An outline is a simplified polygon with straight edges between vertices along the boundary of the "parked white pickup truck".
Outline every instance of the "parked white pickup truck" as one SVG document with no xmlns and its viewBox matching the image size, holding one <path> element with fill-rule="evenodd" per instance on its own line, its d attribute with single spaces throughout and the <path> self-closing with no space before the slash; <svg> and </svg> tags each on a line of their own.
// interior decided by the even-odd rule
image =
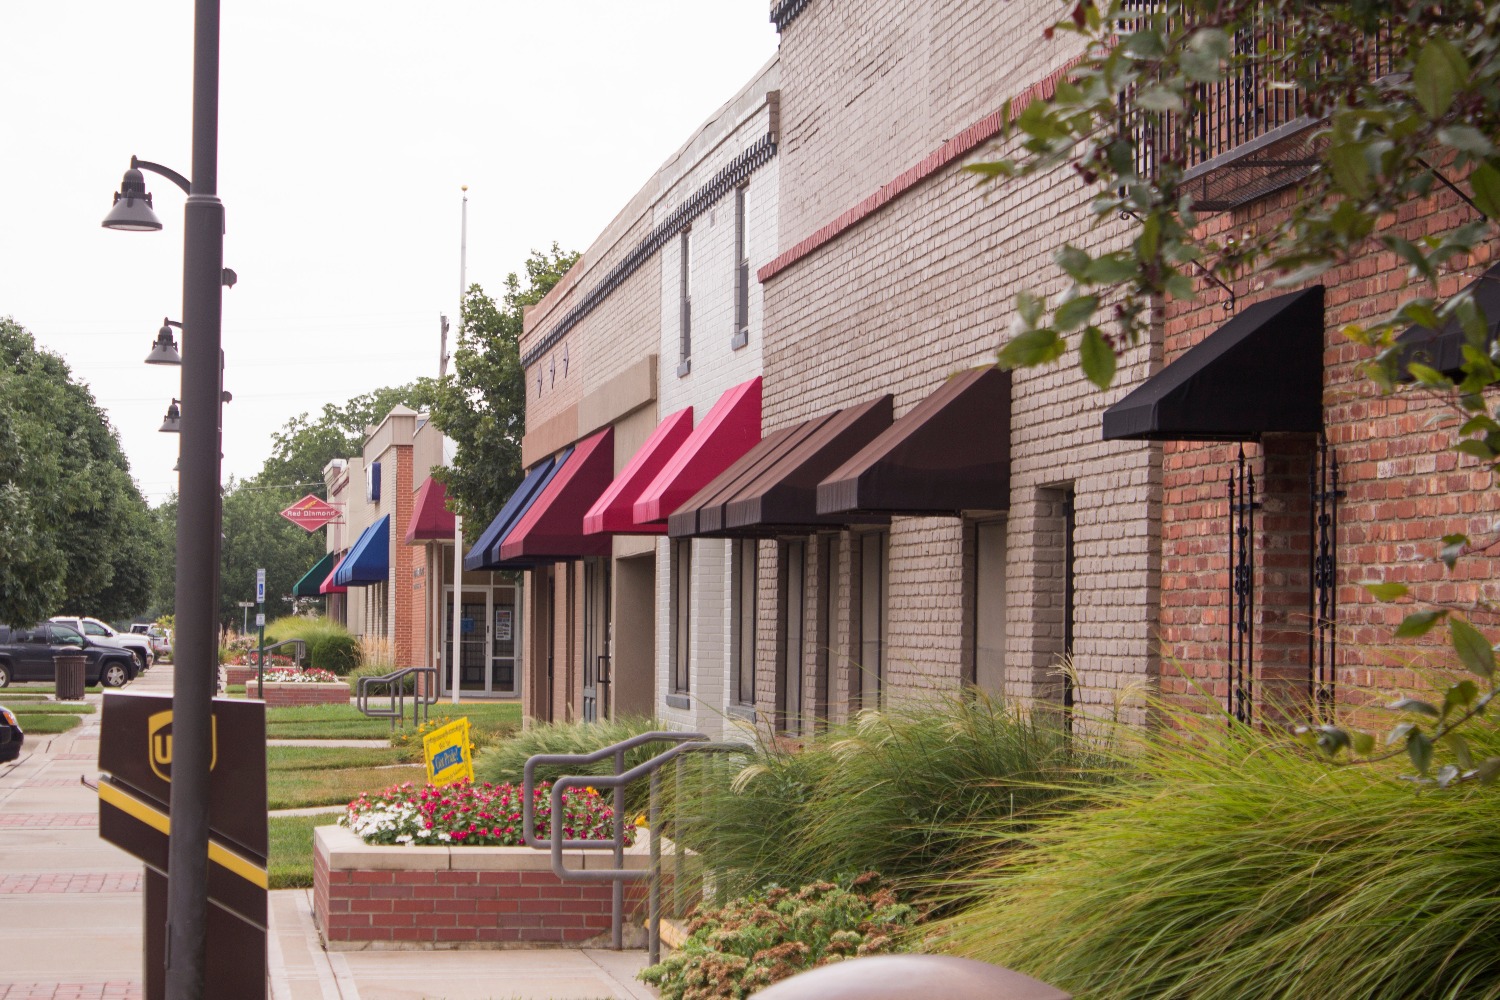
<svg viewBox="0 0 1500 1000">
<path fill-rule="evenodd" d="M 89 617 L 53 616 L 50 621 L 69 625 L 100 645 L 113 646 L 129 650 L 137 661 L 139 670 L 144 671 L 154 663 L 155 654 L 148 637 L 132 633 L 119 633 L 102 621 Z"/>
</svg>

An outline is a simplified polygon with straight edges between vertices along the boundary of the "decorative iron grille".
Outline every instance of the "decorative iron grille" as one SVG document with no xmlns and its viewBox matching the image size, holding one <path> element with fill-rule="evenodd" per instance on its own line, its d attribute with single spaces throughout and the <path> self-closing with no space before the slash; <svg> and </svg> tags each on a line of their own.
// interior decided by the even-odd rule
<svg viewBox="0 0 1500 1000">
<path fill-rule="evenodd" d="M 1254 514 L 1261 505 L 1257 498 L 1254 470 L 1248 465 L 1242 445 L 1236 464 L 1232 467 L 1227 488 L 1229 515 L 1229 555 L 1227 688 L 1226 703 L 1227 712 L 1242 724 L 1253 722 L 1254 648 L 1253 622 L 1255 611 L 1254 578 L 1255 571 Z"/>
<path fill-rule="evenodd" d="M 1336 451 L 1329 446 L 1325 436 L 1320 435 L 1309 469 L 1310 585 L 1309 592 L 1309 699 L 1317 718 L 1325 722 L 1333 722 L 1336 693 L 1337 546 L 1338 502 L 1346 493 L 1339 488 L 1340 476 Z"/>
<path fill-rule="evenodd" d="M 1299 26 L 1271 17 L 1268 12 L 1258 15 L 1254 27 L 1236 31 L 1232 42 L 1233 71 L 1220 81 L 1195 86 L 1189 95 L 1197 109 L 1190 114 L 1140 112 L 1136 120 L 1136 168 L 1143 178 L 1155 176 L 1160 166 L 1170 162 L 1183 171 L 1183 186 L 1192 193 L 1196 210 L 1207 212 L 1227 210 L 1304 179 L 1314 167 L 1327 138 L 1318 135 L 1322 111 L 1308 108 L 1301 92 L 1282 85 L 1273 72 L 1275 63 L 1264 54 L 1282 51 Z M 1350 53 L 1345 59 L 1364 63 L 1372 79 L 1391 72 L 1394 41 L 1386 28 L 1365 39 L 1361 51 Z M 1145 0 L 1131 5 L 1143 13 L 1119 22 L 1121 37 L 1138 29 L 1161 17 L 1159 4 Z M 1176 31 L 1179 25 L 1173 20 L 1167 30 Z"/>
</svg>

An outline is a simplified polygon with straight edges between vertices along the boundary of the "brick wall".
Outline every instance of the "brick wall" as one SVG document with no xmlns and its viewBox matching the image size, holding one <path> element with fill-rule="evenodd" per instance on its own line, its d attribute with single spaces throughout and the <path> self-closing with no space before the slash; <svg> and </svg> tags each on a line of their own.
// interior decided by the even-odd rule
<svg viewBox="0 0 1500 1000">
<path fill-rule="evenodd" d="M 1018 291 L 1058 292 L 1062 286 L 1050 252 L 1067 239 L 1098 253 L 1126 237 L 1120 226 L 1091 227 L 1087 190 L 1070 175 L 1055 173 L 983 189 L 960 165 L 997 152 L 985 147 L 957 157 L 950 138 L 991 121 L 1005 99 L 1048 84 L 1071 55 L 1064 46 L 1039 44 L 1042 26 L 1056 12 L 1033 5 L 869 2 L 849 4 L 812 3 L 781 39 L 784 144 L 780 227 L 785 255 L 763 273 L 766 319 L 764 428 L 769 431 L 890 391 L 899 418 L 956 371 L 992 362 L 1008 330 Z M 1084 678 L 1083 703 L 1105 713 L 1128 686 L 1153 679 L 1160 452 L 1154 445 L 1102 443 L 1098 424 L 1103 409 L 1158 366 L 1160 355 L 1144 344 L 1125 353 L 1117 389 L 1101 395 L 1069 364 L 1015 373 L 1010 418 L 1012 491 L 992 505 L 1008 514 L 1006 693 L 1020 698 L 1056 698 L 1064 628 L 1060 502 L 1070 492 L 1076 501 L 1074 659 Z M 887 697 L 899 699 L 958 689 L 973 657 L 963 520 L 897 517 L 889 530 Z M 857 622 L 855 555 L 845 535 L 834 631 L 832 708 L 847 713 Z M 762 619 L 775 620 L 775 596 L 763 586 Z M 827 227 L 836 235 L 799 246 L 799 238 Z M 772 668 L 774 648 L 761 649 L 763 674 Z"/>
<path fill-rule="evenodd" d="M 1451 574 L 1436 559 L 1446 533 L 1489 537 L 1500 505 L 1492 477 L 1478 462 L 1450 451 L 1457 425 L 1444 401 L 1410 385 L 1385 396 L 1359 370 L 1372 353 L 1340 335 L 1345 324 L 1371 321 L 1392 311 L 1406 283 L 1404 263 L 1371 248 L 1321 277 L 1326 288 L 1322 397 L 1325 432 L 1339 459 L 1345 496 L 1339 503 L 1337 609 L 1339 702 L 1353 705 L 1424 685 L 1407 667 L 1442 660 L 1443 629 L 1422 642 L 1395 642 L 1391 633 L 1410 606 L 1378 604 L 1358 584 L 1381 580 L 1405 582 L 1419 600 L 1470 604 L 1500 597 L 1500 577 L 1490 559 L 1466 558 Z M 1225 480 L 1239 447 L 1170 441 L 1164 447 L 1162 640 L 1166 657 L 1162 688 L 1177 698 L 1223 702 L 1229 577 Z M 1256 476 L 1271 480 L 1267 506 L 1255 522 L 1257 613 L 1253 623 L 1262 718 L 1307 717 L 1309 548 L 1307 473 L 1312 440 L 1270 439 L 1244 448 Z M 1173 305 L 1166 313 L 1165 356 L 1172 361 L 1226 320 L 1223 291 L 1201 284 L 1197 302 Z M 1297 195 L 1288 189 L 1206 221 L 1204 233 L 1218 237 L 1282 225 Z M 1402 236 L 1416 240 L 1436 225 L 1451 226 L 1473 217 L 1469 209 L 1440 187 L 1436 195 L 1404 207 L 1395 223 Z M 1493 262 L 1492 251 L 1455 265 L 1440 282 L 1439 295 L 1451 296 Z M 1266 274 L 1244 274 L 1233 281 L 1239 308 L 1282 292 Z M 1265 699 L 1291 704 L 1267 708 Z"/>
<path fill-rule="evenodd" d="M 284 707 L 304 705 L 349 704 L 352 699 L 348 683 L 267 683 L 262 687 L 254 677 L 246 681 L 246 697 L 263 699 L 269 707 Z"/>
<path fill-rule="evenodd" d="M 437 949 L 576 946 L 610 934 L 612 885 L 561 881 L 549 868 L 549 855 L 524 848 L 478 848 L 442 850 L 437 860 L 417 855 L 437 848 L 394 849 L 407 854 L 392 858 L 390 850 L 370 849 L 371 867 L 348 867 L 362 849 L 348 850 L 347 843 L 358 840 L 341 829 L 317 830 L 314 857 L 314 915 L 329 950 L 425 948 Z M 626 884 L 626 919 L 636 923 L 645 908 L 645 880 Z M 569 865 L 580 869 L 589 863 L 577 852 L 570 853 Z M 632 856 L 627 862 L 637 868 L 644 859 Z"/>
</svg>

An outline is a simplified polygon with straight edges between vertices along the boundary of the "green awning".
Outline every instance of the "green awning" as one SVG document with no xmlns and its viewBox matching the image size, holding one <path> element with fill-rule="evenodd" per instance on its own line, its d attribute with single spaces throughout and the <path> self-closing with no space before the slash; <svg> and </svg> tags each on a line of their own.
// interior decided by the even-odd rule
<svg viewBox="0 0 1500 1000">
<path fill-rule="evenodd" d="M 293 589 L 293 597 L 321 597 L 320 586 L 332 571 L 337 559 L 337 553 L 329 552 L 322 557 L 303 577 L 298 580 Z"/>
</svg>

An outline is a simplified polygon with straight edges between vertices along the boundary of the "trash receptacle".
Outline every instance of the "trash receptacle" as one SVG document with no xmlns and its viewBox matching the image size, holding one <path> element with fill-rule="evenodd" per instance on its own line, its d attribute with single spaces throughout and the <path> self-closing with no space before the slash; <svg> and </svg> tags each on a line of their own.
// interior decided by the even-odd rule
<svg viewBox="0 0 1500 1000">
<path fill-rule="evenodd" d="M 55 695 L 58 701 L 84 701 L 86 656 L 75 654 L 63 654 L 54 657 L 55 673 Z"/>
</svg>

